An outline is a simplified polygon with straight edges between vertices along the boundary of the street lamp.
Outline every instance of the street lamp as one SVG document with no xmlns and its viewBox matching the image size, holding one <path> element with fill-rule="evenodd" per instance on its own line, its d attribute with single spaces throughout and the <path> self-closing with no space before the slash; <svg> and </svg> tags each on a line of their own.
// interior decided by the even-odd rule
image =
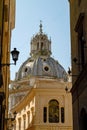
<svg viewBox="0 0 87 130">
<path fill-rule="evenodd" d="M 15 65 L 16 65 L 16 61 L 18 60 L 19 53 L 20 52 L 16 50 L 16 49 L 15 47 L 13 51 L 11 51 L 12 57 L 13 60 Z"/>
<path fill-rule="evenodd" d="M 13 61 L 15 62 L 13 63 L 4 63 L 0 64 L 0 66 L 5 66 L 16 65 L 16 61 L 18 60 L 19 52 L 19 50 L 18 52 L 16 48 L 15 47 L 13 51 L 11 51 Z"/>
</svg>

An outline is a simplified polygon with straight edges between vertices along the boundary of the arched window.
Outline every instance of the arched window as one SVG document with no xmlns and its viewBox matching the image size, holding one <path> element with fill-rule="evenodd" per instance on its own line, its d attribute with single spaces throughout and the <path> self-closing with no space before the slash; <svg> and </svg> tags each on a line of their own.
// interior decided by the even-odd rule
<svg viewBox="0 0 87 130">
<path fill-rule="evenodd" d="M 41 42 L 41 50 L 43 50 L 43 42 Z"/>
<path fill-rule="evenodd" d="M 49 105 L 49 122 L 51 123 L 55 123 L 59 122 L 59 102 L 57 100 L 53 99 L 54 100 L 50 100 Z"/>
</svg>

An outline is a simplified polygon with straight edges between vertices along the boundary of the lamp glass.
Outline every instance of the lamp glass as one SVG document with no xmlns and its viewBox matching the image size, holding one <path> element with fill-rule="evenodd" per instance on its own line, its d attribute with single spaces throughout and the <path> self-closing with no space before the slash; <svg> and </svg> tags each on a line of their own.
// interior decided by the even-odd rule
<svg viewBox="0 0 87 130">
<path fill-rule="evenodd" d="M 11 51 L 12 57 L 13 61 L 14 59 L 15 65 L 17 60 L 18 60 L 19 52 L 19 50 L 18 52 L 16 48 L 15 47 L 13 51 Z"/>
</svg>

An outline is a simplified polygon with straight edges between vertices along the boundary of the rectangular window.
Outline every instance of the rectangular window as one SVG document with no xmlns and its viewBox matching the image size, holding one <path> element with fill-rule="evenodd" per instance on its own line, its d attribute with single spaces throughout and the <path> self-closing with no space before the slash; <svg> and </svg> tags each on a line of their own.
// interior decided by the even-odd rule
<svg viewBox="0 0 87 130">
<path fill-rule="evenodd" d="M 64 123 L 64 117 L 65 119 L 64 114 L 64 107 L 61 107 L 61 122 Z"/>
<path fill-rule="evenodd" d="M 79 51 L 78 49 L 79 55 L 79 64 L 80 62 L 82 69 L 84 67 L 85 61 L 84 48 L 84 44 L 82 40 L 83 34 L 83 32 L 81 36 L 80 34 L 79 43 L 79 49 L 78 47 Z"/>
<path fill-rule="evenodd" d="M 84 48 L 86 40 L 85 42 L 86 38 L 85 40 L 85 33 L 83 32 L 85 32 L 84 28 L 85 30 L 84 25 L 84 18 L 85 14 L 84 13 L 80 13 L 78 20 L 76 25 L 75 30 L 77 32 L 78 36 L 78 68 L 80 72 L 83 68 L 85 63 L 85 58 L 86 58 L 85 56 L 85 52 Z"/>
<path fill-rule="evenodd" d="M 45 124 L 47 121 L 47 107 L 44 107 L 43 110 L 43 120 Z"/>
</svg>

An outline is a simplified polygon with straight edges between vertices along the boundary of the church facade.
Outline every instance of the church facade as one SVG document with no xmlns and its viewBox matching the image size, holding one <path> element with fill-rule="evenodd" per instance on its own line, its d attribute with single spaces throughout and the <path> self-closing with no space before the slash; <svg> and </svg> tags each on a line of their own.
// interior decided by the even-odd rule
<svg viewBox="0 0 87 130">
<path fill-rule="evenodd" d="M 58 61 L 51 57 L 51 41 L 45 33 L 43 33 L 42 27 L 42 23 L 40 23 L 40 29 L 38 33 L 32 38 L 30 43 L 31 45 L 30 57 L 20 66 L 19 70 L 16 75 L 15 80 L 11 82 L 10 87 L 9 94 L 10 92 L 9 101 L 9 116 L 12 116 L 12 113 L 16 112 L 17 113 L 16 118 L 12 123 L 14 130 L 72 130 L 72 100 L 71 93 L 67 91 L 66 93 L 65 89 L 66 85 L 70 90 L 71 88 L 71 83 L 68 79 L 68 76 L 66 72 L 62 66 L 60 65 Z"/>
</svg>

